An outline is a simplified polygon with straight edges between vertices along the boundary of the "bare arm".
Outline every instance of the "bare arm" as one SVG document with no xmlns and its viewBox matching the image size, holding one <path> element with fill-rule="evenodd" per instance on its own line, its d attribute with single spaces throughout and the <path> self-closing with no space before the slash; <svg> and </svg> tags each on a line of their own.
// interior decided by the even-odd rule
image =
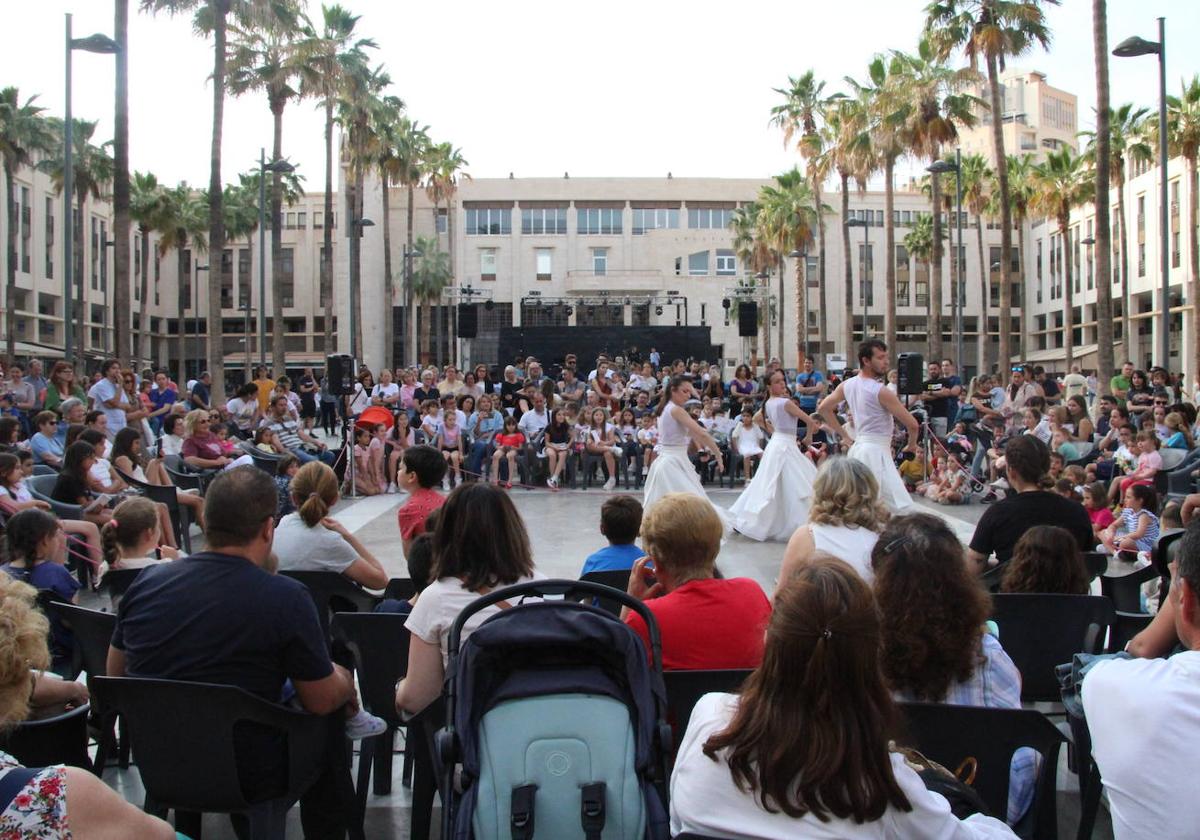
<svg viewBox="0 0 1200 840">
<path fill-rule="evenodd" d="M 421 711 L 441 695 L 444 678 L 444 668 L 440 646 L 427 642 L 415 635 L 410 635 L 409 665 L 406 677 L 399 682 L 396 693 L 396 709 L 403 713 L 415 714 Z"/>
<path fill-rule="evenodd" d="M 817 423 L 812 416 L 811 416 L 789 399 L 785 404 L 785 410 L 788 414 L 797 418 L 806 425 L 806 440 L 810 442 L 814 436 Z"/>
<path fill-rule="evenodd" d="M 382 589 L 387 585 L 388 577 L 379 560 L 350 532 L 339 522 L 328 517 L 322 521 L 323 527 L 336 532 L 346 541 L 357 554 L 358 558 L 344 573 L 353 580 L 365 586 L 375 589 Z"/>
<path fill-rule="evenodd" d="M 311 714 L 322 715 L 331 713 L 354 699 L 355 691 L 352 678 L 347 670 L 335 663 L 331 674 L 322 679 L 310 681 L 292 680 L 303 709 Z"/>
<path fill-rule="evenodd" d="M 803 565 L 809 558 L 815 550 L 815 543 L 809 525 L 804 525 L 797 529 L 790 538 L 785 550 L 779 575 L 773 596 L 777 595 L 780 589 Z"/>
<path fill-rule="evenodd" d="M 834 390 L 819 403 L 817 411 L 818 418 L 823 422 L 840 438 L 853 442 L 853 438 L 845 429 L 837 417 L 836 409 L 839 404 L 844 401 L 844 386 L 840 383 Z M 880 393 L 887 390 L 882 388 Z"/>
<path fill-rule="evenodd" d="M 674 418 L 687 428 L 693 440 L 704 449 L 716 455 L 718 470 L 724 472 L 723 459 L 718 445 L 713 437 L 695 420 L 685 411 L 677 405 L 671 404 L 667 410 L 672 411 Z"/>
<path fill-rule="evenodd" d="M 119 794 L 90 772 L 69 766 L 65 771 L 66 810 L 71 835 L 79 840 L 119 840 L 136 836 L 145 840 L 175 840 L 175 830 L 166 822 L 145 812 L 128 802 Z"/>
<path fill-rule="evenodd" d="M 1126 649 L 1132 655 L 1139 658 L 1159 658 L 1167 655 L 1178 642 L 1175 626 L 1175 616 L 1176 608 L 1174 598 L 1168 597 L 1163 602 L 1151 623 L 1130 641 Z"/>
<path fill-rule="evenodd" d="M 110 677 L 120 677 L 125 676 L 126 672 L 125 654 L 123 650 L 118 649 L 110 645 L 108 651 L 106 662 L 106 675 Z"/>
</svg>

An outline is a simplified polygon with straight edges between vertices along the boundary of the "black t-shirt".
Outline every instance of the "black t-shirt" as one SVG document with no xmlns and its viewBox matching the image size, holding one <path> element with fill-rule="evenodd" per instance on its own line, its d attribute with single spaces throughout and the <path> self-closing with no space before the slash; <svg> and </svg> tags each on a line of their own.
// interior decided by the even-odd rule
<svg viewBox="0 0 1200 840">
<path fill-rule="evenodd" d="M 926 381 L 924 385 L 924 390 L 927 396 L 925 402 L 930 417 L 949 417 L 951 403 L 953 399 L 950 394 L 950 390 L 954 387 L 954 383 L 949 379 L 943 377 Z M 934 399 L 929 395 L 938 396 Z"/>
<path fill-rule="evenodd" d="M 1055 378 L 1051 376 L 1046 376 L 1043 380 L 1038 383 L 1042 388 L 1044 396 L 1049 399 L 1060 395 L 1060 389 Z"/>
<path fill-rule="evenodd" d="M 432 386 L 427 390 L 422 386 L 417 386 L 414 390 L 414 399 L 418 407 L 426 400 L 431 400 L 440 401 L 441 394 L 437 388 Z"/>
<path fill-rule="evenodd" d="M 316 385 L 314 377 L 305 375 L 300 378 L 298 385 L 302 406 L 315 409 L 316 401 L 318 395 L 315 389 L 309 392 L 304 391 L 304 388 Z"/>
<path fill-rule="evenodd" d="M 1014 546 L 1026 531 L 1035 525 L 1050 525 L 1064 528 L 1074 536 L 1081 551 L 1091 551 L 1096 543 L 1088 514 L 1080 503 L 1047 491 L 1030 491 L 1009 496 L 988 508 L 979 521 L 970 543 L 970 549 L 985 557 L 994 552 L 1001 563 L 1010 559 Z"/>
<path fill-rule="evenodd" d="M 80 505 L 80 498 L 91 499 L 93 494 L 86 483 L 65 472 L 59 474 L 50 497 L 56 501 L 72 505 Z"/>
</svg>

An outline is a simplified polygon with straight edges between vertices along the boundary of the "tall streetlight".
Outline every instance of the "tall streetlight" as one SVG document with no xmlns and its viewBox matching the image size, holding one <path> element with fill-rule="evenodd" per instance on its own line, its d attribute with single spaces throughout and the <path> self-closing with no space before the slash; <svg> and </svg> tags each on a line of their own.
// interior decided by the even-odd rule
<svg viewBox="0 0 1200 840">
<path fill-rule="evenodd" d="M 1169 369 L 1169 309 L 1170 302 L 1169 285 L 1169 253 L 1167 110 L 1165 41 L 1165 17 L 1158 17 L 1159 42 L 1148 41 L 1137 36 L 1127 38 L 1116 46 L 1112 52 L 1115 57 L 1127 58 L 1155 54 L 1159 60 L 1159 103 L 1158 126 L 1160 177 L 1160 262 L 1161 284 L 1160 333 L 1160 364 L 1165 369 Z M 1130 313 L 1125 313 L 1126 330 L 1126 343 L 1129 344 Z M 1126 235 L 1123 228 L 1120 235 Z"/>
<path fill-rule="evenodd" d="M 963 312 L 965 288 L 963 281 L 963 260 L 959 259 L 962 249 L 962 211 L 961 150 L 956 147 L 954 164 L 944 160 L 934 161 L 926 170 L 933 174 L 955 173 L 956 183 L 956 198 L 955 241 L 951 247 L 957 250 L 952 254 L 953 281 L 955 285 L 955 292 L 952 303 L 956 337 L 956 363 L 962 370 L 965 366 L 963 343 Z M 985 342 L 991 338 L 987 334 L 987 313 L 988 301 L 982 301 L 979 330 Z M 982 370 L 983 358 L 977 360 L 978 369 Z M 1001 259 L 1009 259 L 1011 255 L 1002 255 Z M 1003 360 L 1002 364 L 1007 364 L 1007 360 Z"/>
<path fill-rule="evenodd" d="M 265 348 L 266 340 L 266 288 L 265 271 L 266 199 L 265 176 L 267 172 L 284 174 L 294 171 L 295 167 L 284 159 L 267 162 L 265 156 L 265 148 L 260 148 L 260 181 L 258 214 L 259 242 L 259 365 L 266 366 Z M 247 321 L 249 318 L 249 301 L 247 307 Z M 249 332 L 247 328 L 247 342 L 249 342 Z M 278 220 L 272 219 L 273 225 Z M 250 376 L 249 369 L 246 375 Z M 247 354 L 249 355 L 248 343 Z"/>
<path fill-rule="evenodd" d="M 853 218 L 845 221 L 846 227 L 864 227 L 864 253 L 863 260 L 860 266 L 859 289 L 863 307 L 862 320 L 862 335 L 864 342 L 867 337 L 867 322 L 868 318 L 867 303 L 867 289 L 866 285 L 869 281 L 868 272 L 868 267 L 871 263 L 870 254 L 869 233 L 871 222 L 864 218 Z"/>
<path fill-rule="evenodd" d="M 77 39 L 72 37 L 72 15 L 68 12 L 65 16 L 65 117 L 63 129 L 63 168 L 62 191 L 64 206 L 64 227 L 65 231 L 63 247 L 64 259 L 64 359 L 71 361 L 73 348 L 72 343 L 71 316 L 73 285 L 73 242 L 75 229 L 73 215 L 73 186 L 72 54 L 74 50 L 105 54 L 116 54 L 121 49 L 116 41 L 100 33 Z M 79 342 L 83 347 L 83 335 Z"/>
<path fill-rule="evenodd" d="M 357 314 L 361 292 L 360 288 L 360 242 L 363 227 L 375 226 L 373 220 L 366 218 L 357 218 L 351 217 L 348 231 L 350 238 L 351 253 L 350 258 L 349 296 L 350 312 L 350 340 L 351 354 L 358 364 L 362 364 L 362 359 L 358 351 L 358 331 Z"/>
</svg>

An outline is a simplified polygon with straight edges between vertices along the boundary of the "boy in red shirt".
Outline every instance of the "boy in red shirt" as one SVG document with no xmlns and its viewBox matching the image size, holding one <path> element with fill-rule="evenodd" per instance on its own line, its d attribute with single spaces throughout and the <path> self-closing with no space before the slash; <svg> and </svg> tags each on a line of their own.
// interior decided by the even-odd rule
<svg viewBox="0 0 1200 840">
<path fill-rule="evenodd" d="M 439 485 L 445 475 L 447 464 L 441 454 L 430 445 L 411 446 L 405 450 L 397 476 L 397 484 L 402 491 L 409 493 L 409 498 L 398 510 L 397 516 L 404 550 L 406 556 L 414 539 L 425 531 L 425 520 L 431 512 L 441 507 L 445 498 L 433 488 Z"/>
</svg>

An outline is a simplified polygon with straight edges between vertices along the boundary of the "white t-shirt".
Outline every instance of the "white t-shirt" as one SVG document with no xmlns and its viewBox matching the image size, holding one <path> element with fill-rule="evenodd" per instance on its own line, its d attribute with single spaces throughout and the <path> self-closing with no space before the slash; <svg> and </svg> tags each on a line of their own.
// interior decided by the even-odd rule
<svg viewBox="0 0 1200 840">
<path fill-rule="evenodd" d="M 121 385 L 112 383 L 109 379 L 103 378 L 88 391 L 88 396 L 93 400 L 95 409 L 103 412 L 107 419 L 107 431 L 110 438 L 114 437 L 116 433 L 127 426 L 125 408 L 110 408 L 103 403 L 116 398 L 122 406 L 129 407 L 128 395 L 124 391 Z"/>
<path fill-rule="evenodd" d="M 181 455 L 183 439 L 177 435 L 164 434 L 161 439 L 161 455 Z"/>
<path fill-rule="evenodd" d="M 310 528 L 297 513 L 291 513 L 282 518 L 274 533 L 273 550 L 279 559 L 279 569 L 283 571 L 327 571 L 343 573 L 359 558 L 357 552 L 340 534 L 321 525 Z"/>
<path fill-rule="evenodd" d="M 1182 840 L 1195 837 L 1200 819 L 1200 800 L 1185 793 L 1197 770 L 1196 745 L 1200 736 L 1200 651 L 1186 651 L 1166 659 L 1103 660 L 1092 667 L 1083 681 L 1082 700 L 1092 739 L 1092 749 L 1108 794 L 1115 838 L 1152 838 L 1156 840 Z"/>
<path fill-rule="evenodd" d="M 757 840 L 792 840 L 796 838 L 937 838 L 941 840 L 965 840 L 969 838 L 1011 838 L 1016 836 L 1002 821 L 976 814 L 962 822 L 954 817 L 945 798 L 928 790 L 916 772 L 907 766 L 899 755 L 890 756 L 897 783 L 913 808 L 908 813 L 890 806 L 879 820 L 863 824 L 835 817 L 824 823 L 810 814 L 797 819 L 780 812 L 771 813 L 762 808 L 754 792 L 739 790 L 723 760 L 713 761 L 701 751 L 708 738 L 728 725 L 738 701 L 737 695 L 712 693 L 701 698 L 693 710 L 670 781 L 670 826 L 672 835 L 687 832 L 726 838 L 753 838 Z"/>
<path fill-rule="evenodd" d="M 534 410 L 531 410 L 524 413 L 521 417 L 518 423 L 519 430 L 526 436 L 527 440 L 531 439 L 544 430 L 549 422 L 549 410 L 544 410 L 540 413 Z"/>
<path fill-rule="evenodd" d="M 448 637 L 451 628 L 463 608 L 478 598 L 479 594 L 464 588 L 461 581 L 454 577 L 446 577 L 433 582 L 422 592 L 405 624 L 410 633 L 430 644 L 439 644 L 445 668 L 448 660 Z M 460 642 L 465 639 L 486 619 L 500 611 L 501 607 L 493 605 L 471 616 L 464 626 Z M 518 579 L 515 583 L 526 583 L 532 580 L 544 579 L 544 575 L 535 571 L 531 577 Z"/>
<path fill-rule="evenodd" d="M 398 385 L 394 383 L 390 383 L 386 385 L 382 384 L 375 385 L 371 393 L 371 398 L 394 398 L 398 399 L 400 395 L 400 389 Z"/>
<path fill-rule="evenodd" d="M 256 397 L 252 397 L 248 400 L 244 400 L 238 396 L 226 402 L 226 410 L 231 416 L 238 428 L 243 431 L 250 431 L 253 427 L 254 416 L 258 409 L 258 402 Z"/>
</svg>

